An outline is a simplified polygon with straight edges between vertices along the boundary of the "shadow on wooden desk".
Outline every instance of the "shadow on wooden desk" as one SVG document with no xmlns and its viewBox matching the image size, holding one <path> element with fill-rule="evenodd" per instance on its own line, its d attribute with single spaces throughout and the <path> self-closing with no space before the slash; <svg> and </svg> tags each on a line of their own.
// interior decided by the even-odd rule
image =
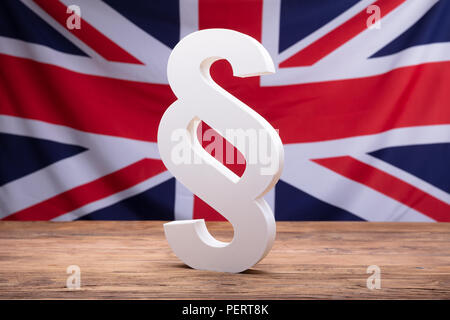
<svg viewBox="0 0 450 320">
<path fill-rule="evenodd" d="M 264 260 L 248 271 L 238 274 L 228 274 L 194 270 L 181 263 L 173 254 L 165 239 L 161 221 L 149 221 L 128 222 L 81 221 L 77 222 L 0 222 L 0 298 L 63 299 L 318 299 L 450 299 L 450 223 L 379 223 L 357 222 L 277 222 L 277 239 L 272 250 Z M 78 265 L 81 270 L 81 288 L 77 290 L 66 289 L 66 268 L 70 265 Z M 381 271 L 381 289 L 367 289 L 367 268 L 371 265 L 377 265 Z M 222 239 L 229 237 L 232 232 L 228 223 L 208 223 L 211 233 Z"/>
</svg>

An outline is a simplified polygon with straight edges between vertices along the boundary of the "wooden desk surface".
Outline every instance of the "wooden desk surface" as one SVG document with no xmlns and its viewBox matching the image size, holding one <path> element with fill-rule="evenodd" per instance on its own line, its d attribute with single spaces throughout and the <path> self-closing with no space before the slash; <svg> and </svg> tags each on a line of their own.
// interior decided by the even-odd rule
<svg viewBox="0 0 450 320">
<path fill-rule="evenodd" d="M 0 222 L 0 298 L 23 298 L 42 299 L 55 298 L 88 299 L 96 298 L 121 299 L 308 299 L 316 298 L 335 299 L 421 298 L 426 299 L 450 299 L 450 224 L 405 223 L 329 222 L 278 222 L 277 239 L 272 250 L 264 260 L 252 269 L 240 274 L 227 274 L 194 270 L 185 266 L 174 256 L 165 239 L 161 222 L 95 222 Z M 66 289 L 66 268 L 70 265 L 78 265 L 81 269 L 81 290 Z M 378 265 L 381 270 L 381 290 L 369 290 L 366 286 L 367 275 L 366 270 L 369 265 Z M 231 230 L 228 223 L 207 223 L 213 235 L 223 240 L 231 237 Z"/>
</svg>

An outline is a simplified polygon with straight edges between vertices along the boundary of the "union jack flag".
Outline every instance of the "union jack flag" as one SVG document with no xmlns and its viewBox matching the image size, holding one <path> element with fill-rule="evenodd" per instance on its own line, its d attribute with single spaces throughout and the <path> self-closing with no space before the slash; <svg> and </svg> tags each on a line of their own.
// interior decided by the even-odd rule
<svg viewBox="0 0 450 320">
<path fill-rule="evenodd" d="M 173 178 L 159 158 L 156 142 L 158 124 L 165 109 L 176 99 L 167 83 L 166 68 L 170 51 L 182 37 L 201 28 L 228 28 L 248 34 L 261 42 L 271 54 L 277 69 L 274 75 L 241 79 L 233 78 L 228 63 L 220 61 L 212 65 L 212 75 L 220 85 L 265 117 L 279 132 L 285 147 L 285 167 L 279 183 L 265 197 L 279 220 L 450 221 L 450 0 L 185 0 L 102 0 L 1 0 L 0 5 L 0 218 L 7 220 L 50 220 L 63 221 L 81 219 L 119 220 L 150 219 L 164 220 L 202 218 L 216 220 L 222 217 Z M 71 5 L 80 7 L 80 28 L 67 28 Z M 368 23 L 374 6 L 379 9 L 380 20 L 369 28 Z"/>
</svg>

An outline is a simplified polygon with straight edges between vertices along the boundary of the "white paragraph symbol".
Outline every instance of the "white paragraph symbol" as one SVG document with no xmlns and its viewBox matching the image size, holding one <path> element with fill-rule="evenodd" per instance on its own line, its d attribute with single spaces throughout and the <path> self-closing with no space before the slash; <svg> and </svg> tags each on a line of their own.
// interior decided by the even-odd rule
<svg viewBox="0 0 450 320">
<path fill-rule="evenodd" d="M 235 31 L 224 29 L 207 29 L 190 34 L 180 41 L 173 50 L 168 61 L 168 78 L 170 86 L 178 99 L 164 113 L 158 129 L 158 146 L 162 160 L 167 168 L 181 183 L 225 217 L 234 227 L 234 239 L 229 243 L 216 240 L 208 231 L 203 219 L 170 222 L 164 225 L 166 238 L 177 257 L 192 268 L 204 270 L 227 272 L 240 272 L 250 268 L 261 260 L 270 250 L 275 239 L 276 229 L 274 216 L 271 209 L 263 197 L 277 182 L 281 174 L 284 156 L 282 143 L 275 129 L 259 114 L 216 84 L 212 79 L 209 71 L 212 63 L 220 59 L 226 59 L 231 64 L 234 76 L 247 77 L 273 73 L 275 69 L 271 57 L 263 46 L 253 38 Z M 263 171 L 261 164 L 247 162 L 244 174 L 240 178 L 214 158 L 203 149 L 197 137 L 197 129 L 201 119 L 220 134 L 228 130 L 253 130 L 267 132 L 273 170 L 269 173 Z M 180 144 L 179 140 L 174 141 L 172 132 L 183 129 L 188 137 L 185 141 L 192 158 L 201 159 L 201 163 L 179 163 L 174 161 L 173 152 L 175 146 Z M 248 159 L 248 150 L 238 150 Z"/>
</svg>

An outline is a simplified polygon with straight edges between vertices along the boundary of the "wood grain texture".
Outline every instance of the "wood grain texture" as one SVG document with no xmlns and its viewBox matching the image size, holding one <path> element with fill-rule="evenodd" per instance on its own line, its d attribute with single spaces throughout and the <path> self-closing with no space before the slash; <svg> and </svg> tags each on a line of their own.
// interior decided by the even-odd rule
<svg viewBox="0 0 450 320">
<path fill-rule="evenodd" d="M 278 222 L 277 239 L 272 250 L 264 260 L 252 269 L 240 274 L 227 274 L 194 270 L 185 266 L 174 256 L 165 239 L 161 221 L 143 222 L 130 222 L 80 221 L 67 223 L 55 222 L 0 222 L 0 298 L 63 299 L 246 299 L 377 299 L 381 298 L 394 299 L 450 299 L 450 224 L 438 223 L 301 222 Z M 66 268 L 70 265 L 78 265 L 81 269 L 81 290 L 66 289 Z M 368 275 L 365 271 L 369 265 L 378 265 L 381 269 L 381 290 L 370 290 L 365 286 Z M 229 223 L 207 223 L 212 233 L 220 239 L 229 239 L 232 235 Z"/>
</svg>

